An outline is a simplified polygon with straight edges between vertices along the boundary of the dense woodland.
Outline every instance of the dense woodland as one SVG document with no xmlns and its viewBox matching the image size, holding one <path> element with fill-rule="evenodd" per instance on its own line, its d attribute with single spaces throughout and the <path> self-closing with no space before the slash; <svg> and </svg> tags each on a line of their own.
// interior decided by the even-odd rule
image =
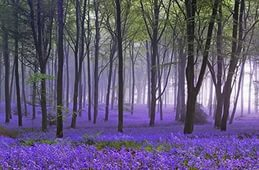
<svg viewBox="0 0 259 170">
<path fill-rule="evenodd" d="M 149 126 L 154 127 L 157 121 L 163 121 L 163 109 L 168 106 L 173 106 L 171 120 L 184 120 L 184 133 L 189 134 L 193 132 L 196 103 L 203 105 L 208 115 L 212 117 L 215 128 L 226 132 L 228 122 L 232 123 L 236 114 L 243 116 L 247 114 L 258 113 L 259 76 L 257 71 L 259 67 L 258 52 L 258 43 L 259 0 L 114 0 L 0 0 L 0 101 L 4 104 L 4 108 L 1 112 L 5 118 L 5 123 L 12 121 L 12 116 L 18 116 L 17 126 L 23 126 L 23 118 L 41 119 L 41 131 L 48 131 L 48 122 L 54 120 L 57 128 L 56 137 L 63 137 L 63 118 L 70 119 L 72 128 L 76 128 L 78 120 L 83 114 L 87 115 L 88 123 L 96 124 L 100 120 L 109 121 L 110 110 L 117 110 L 118 120 L 118 131 L 123 132 L 123 120 L 125 111 L 135 114 L 135 106 L 141 104 L 148 108 Z M 105 106 L 105 115 L 102 119 L 98 119 L 99 105 Z M 158 114 L 161 120 L 155 120 Z"/>
</svg>

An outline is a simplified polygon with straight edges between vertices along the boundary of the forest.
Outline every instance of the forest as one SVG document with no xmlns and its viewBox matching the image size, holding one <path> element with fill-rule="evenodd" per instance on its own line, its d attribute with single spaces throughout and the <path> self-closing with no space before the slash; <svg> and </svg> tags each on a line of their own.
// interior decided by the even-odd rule
<svg viewBox="0 0 259 170">
<path fill-rule="evenodd" d="M 253 0 L 0 0 L 0 169 L 134 169 L 187 169 L 191 170 L 206 169 L 259 169 L 259 71 L 259 0 Z"/>
</svg>

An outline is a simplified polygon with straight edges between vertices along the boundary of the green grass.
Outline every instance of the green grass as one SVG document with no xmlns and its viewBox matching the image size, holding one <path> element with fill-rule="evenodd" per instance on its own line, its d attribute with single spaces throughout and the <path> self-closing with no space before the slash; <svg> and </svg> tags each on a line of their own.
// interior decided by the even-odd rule
<svg viewBox="0 0 259 170">
<path fill-rule="evenodd" d="M 24 146 L 32 146 L 37 143 L 40 144 L 46 144 L 51 145 L 57 143 L 55 141 L 46 139 L 30 139 L 26 140 L 21 140 L 20 143 Z"/>
<path fill-rule="evenodd" d="M 13 130 L 9 130 L 1 126 L 0 127 L 0 136 L 10 137 L 11 138 L 15 138 L 19 135 L 18 131 Z"/>
</svg>

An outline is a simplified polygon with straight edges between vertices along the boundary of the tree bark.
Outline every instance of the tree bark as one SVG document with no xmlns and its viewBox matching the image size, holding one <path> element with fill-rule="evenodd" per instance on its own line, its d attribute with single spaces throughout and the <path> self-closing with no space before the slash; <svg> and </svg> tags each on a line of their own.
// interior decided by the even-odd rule
<svg viewBox="0 0 259 170">
<path fill-rule="evenodd" d="M 135 92 L 135 59 L 136 57 L 134 55 L 134 49 L 135 51 L 134 46 L 134 42 L 132 42 L 131 51 L 131 68 L 132 74 L 131 72 L 132 76 L 132 84 L 131 99 L 131 107 L 130 111 L 133 116 L 134 106 L 134 100 L 135 94 L 134 96 Z M 140 94 L 139 96 L 141 96 Z"/>
<path fill-rule="evenodd" d="M 23 56 L 22 58 L 22 62 L 21 66 L 22 72 L 22 92 L 23 98 L 24 110 L 24 114 L 27 118 L 28 115 L 27 104 L 26 92 L 25 87 L 25 75 L 26 69 L 25 71 Z"/>
<path fill-rule="evenodd" d="M 92 100 L 92 96 L 91 79 L 91 72 L 90 61 L 91 63 L 90 58 L 90 30 L 91 32 L 90 23 L 90 0 L 88 0 L 88 4 L 87 17 L 88 18 L 87 21 L 87 43 L 86 47 L 87 53 L 87 71 L 88 77 L 87 75 L 88 81 L 88 121 L 91 121 L 91 112 Z"/>
<path fill-rule="evenodd" d="M 63 103 L 62 98 L 63 100 L 63 93 L 62 95 L 63 89 L 63 73 L 64 55 L 63 41 L 64 27 L 64 18 L 63 0 L 59 0 L 57 1 L 58 17 L 58 40 L 57 44 L 58 52 L 58 68 L 57 87 L 57 128 L 56 135 L 58 138 L 62 138 L 63 136 L 63 117 L 62 113 L 63 109 Z"/>
<path fill-rule="evenodd" d="M 19 0 L 15 0 L 15 13 L 14 11 L 15 19 L 15 26 L 14 24 L 15 30 L 14 41 L 15 47 L 14 51 L 15 59 L 15 73 L 16 91 L 17 108 L 18 120 L 18 126 L 22 126 L 22 118 L 21 101 L 20 90 L 19 73 L 19 59 L 18 61 L 19 55 L 19 41 L 18 37 L 19 33 L 18 18 L 18 10 Z"/>
<path fill-rule="evenodd" d="M 113 65 L 113 60 L 116 50 L 117 45 L 114 39 L 112 42 L 110 53 L 109 62 L 109 66 L 108 81 L 107 89 L 106 93 L 106 97 L 105 112 L 105 119 L 103 120 L 108 121 L 109 116 L 109 112 L 110 98 L 111 85 Z"/>
<path fill-rule="evenodd" d="M 232 49 L 230 62 L 228 72 L 227 79 L 223 89 L 224 104 L 223 107 L 223 116 L 221 122 L 221 129 L 222 131 L 226 131 L 227 126 L 227 122 L 229 115 L 230 100 L 232 88 L 232 81 L 238 62 L 238 57 L 236 56 L 239 56 L 242 50 L 243 28 L 243 13 L 245 6 L 244 0 L 241 0 L 240 4 L 239 0 L 235 0 L 234 8 L 233 19 L 232 45 Z M 239 11 L 239 5 L 240 7 L 240 14 Z"/>
<path fill-rule="evenodd" d="M 179 51 L 178 75 L 178 91 L 177 98 L 176 115 L 175 120 L 180 120 L 184 114 L 185 110 L 185 73 L 186 61 L 186 57 L 184 55 L 184 48 L 180 48 Z M 184 46 L 184 40 L 180 39 L 179 42 L 179 46 L 182 47 Z"/>
<path fill-rule="evenodd" d="M 203 58 L 201 67 L 196 86 L 194 83 L 194 76 L 195 78 L 194 71 L 195 62 L 194 57 L 195 48 L 194 50 L 195 34 L 195 21 L 196 5 L 196 0 L 186 0 L 185 2 L 186 6 L 187 18 L 187 50 L 188 58 L 186 71 L 187 87 L 187 106 L 185 124 L 184 128 L 184 132 L 185 134 L 189 134 L 193 132 L 193 121 L 196 102 L 198 93 L 199 93 L 205 73 L 208 60 L 208 56 L 212 37 L 215 19 L 216 18 L 219 1 L 220 0 L 215 0 L 213 6 L 212 12 L 209 23 L 208 29 L 207 36 L 203 53 Z"/>
<path fill-rule="evenodd" d="M 93 123 L 96 124 L 97 120 L 98 110 L 99 86 L 99 68 L 98 70 L 99 64 L 99 48 L 100 36 L 99 13 L 99 0 L 94 0 L 95 22 L 95 56 L 94 73 L 94 118 Z"/>
<path fill-rule="evenodd" d="M 2 27 L 3 31 L 2 39 L 3 43 L 3 52 L 5 68 L 5 123 L 9 123 L 10 122 L 11 108 L 10 93 L 9 84 L 10 68 L 9 51 L 9 44 L 8 40 L 9 38 L 7 29 L 5 24 L 4 23 Z"/>
<path fill-rule="evenodd" d="M 116 31 L 118 51 L 118 132 L 123 132 L 123 94 L 124 81 L 123 78 L 123 56 L 122 41 L 121 22 L 121 7 L 120 0 L 115 0 L 116 8 Z"/>
</svg>

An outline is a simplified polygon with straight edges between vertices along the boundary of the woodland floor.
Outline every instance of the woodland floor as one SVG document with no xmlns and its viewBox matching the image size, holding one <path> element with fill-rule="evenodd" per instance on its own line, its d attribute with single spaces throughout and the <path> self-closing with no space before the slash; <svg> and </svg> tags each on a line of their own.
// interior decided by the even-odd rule
<svg viewBox="0 0 259 170">
<path fill-rule="evenodd" d="M 100 104 L 97 124 L 95 125 L 87 120 L 87 116 L 84 110 L 81 117 L 78 116 L 77 129 L 72 129 L 69 127 L 71 119 L 71 115 L 65 115 L 64 126 L 64 139 L 55 139 L 55 126 L 50 126 L 47 133 L 40 132 L 40 110 L 35 120 L 31 120 L 30 116 L 24 117 L 22 129 L 17 127 L 17 116 L 14 116 L 10 124 L 4 124 L 4 113 L 0 109 L 0 122 L 3 135 L 0 138 L 0 169 L 28 169 L 119 169 L 259 169 L 259 118 L 255 113 L 244 117 L 237 117 L 232 125 L 228 125 L 227 132 L 222 132 L 213 128 L 212 119 L 206 125 L 195 125 L 194 132 L 192 135 L 183 135 L 183 124 L 175 121 L 173 108 L 169 106 L 164 109 L 164 118 L 162 122 L 157 114 L 155 127 L 148 127 L 149 120 L 147 114 L 147 108 L 138 104 L 132 116 L 128 111 L 124 115 L 124 133 L 117 133 L 117 115 L 116 110 L 112 110 L 108 122 L 104 122 L 104 107 Z"/>
</svg>

